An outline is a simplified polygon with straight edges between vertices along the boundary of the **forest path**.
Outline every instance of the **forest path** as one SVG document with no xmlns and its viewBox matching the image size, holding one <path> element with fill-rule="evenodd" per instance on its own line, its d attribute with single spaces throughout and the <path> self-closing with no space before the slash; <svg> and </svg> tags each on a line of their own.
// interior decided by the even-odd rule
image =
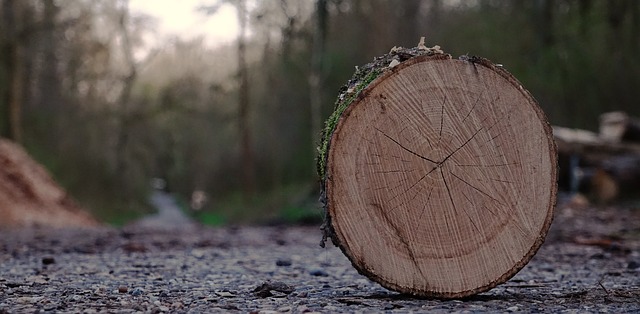
<svg viewBox="0 0 640 314">
<path fill-rule="evenodd" d="M 321 236 L 318 227 L 297 227 L 293 226 L 208 228 L 197 226 L 191 228 L 175 229 L 171 232 L 131 225 L 121 229 L 34 229 L 0 230 L 0 313 L 16 313 L 40 311 L 68 312 L 115 311 L 119 313 L 148 312 L 250 312 L 271 311 L 299 313 L 309 311 L 329 313 L 344 312 L 450 312 L 454 311 L 493 312 L 523 311 L 528 312 L 558 312 L 569 310 L 584 312 L 636 312 L 640 310 L 640 209 L 607 208 L 559 209 L 547 240 L 535 257 L 511 280 L 489 291 L 470 298 L 449 301 L 415 298 L 389 291 L 357 273 L 339 249 L 331 246 L 324 249 L 317 246 Z"/>
<path fill-rule="evenodd" d="M 166 230 L 188 228 L 195 227 L 195 221 L 186 215 L 179 206 L 174 196 L 164 191 L 154 190 L 149 199 L 149 203 L 156 209 L 156 213 L 148 215 L 132 223 L 135 227 L 146 229 L 153 229 Z"/>
</svg>

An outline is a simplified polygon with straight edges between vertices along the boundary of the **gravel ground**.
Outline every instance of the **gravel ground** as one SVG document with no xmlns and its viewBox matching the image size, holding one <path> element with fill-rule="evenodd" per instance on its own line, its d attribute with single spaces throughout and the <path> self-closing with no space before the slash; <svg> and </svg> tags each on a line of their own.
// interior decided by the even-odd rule
<svg viewBox="0 0 640 314">
<path fill-rule="evenodd" d="M 324 249 L 317 246 L 321 237 L 318 227 L 261 227 L 213 228 L 195 227 L 155 230 L 134 225 L 120 229 L 43 229 L 7 230 L 0 232 L 0 313 L 49 312 L 107 312 L 120 313 L 143 312 L 159 313 L 244 312 L 260 313 L 279 312 L 487 312 L 559 312 L 567 310 L 583 312 L 640 312 L 640 209 L 601 208 L 578 209 L 563 208 L 559 211 L 547 241 L 529 264 L 511 280 L 486 293 L 460 300 L 419 299 L 389 291 L 358 274 L 338 249 L 329 245 Z"/>
</svg>

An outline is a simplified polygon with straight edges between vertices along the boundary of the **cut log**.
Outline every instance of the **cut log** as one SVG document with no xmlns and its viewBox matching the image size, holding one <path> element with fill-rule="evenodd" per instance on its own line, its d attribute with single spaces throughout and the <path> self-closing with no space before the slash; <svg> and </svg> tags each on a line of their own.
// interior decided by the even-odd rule
<svg viewBox="0 0 640 314">
<path fill-rule="evenodd" d="M 612 112 L 601 115 L 600 134 L 584 130 L 554 126 L 553 131 L 557 146 L 560 169 L 559 184 L 561 189 L 573 193 L 577 192 L 587 194 L 594 200 L 601 204 L 624 198 L 638 198 L 637 193 L 640 181 L 640 137 L 635 137 L 636 132 L 640 135 L 640 124 L 637 119 L 630 118 L 622 112 Z"/>
<path fill-rule="evenodd" d="M 327 123 L 318 161 L 326 215 L 325 236 L 341 249 L 360 273 L 390 289 L 415 295 L 444 298 L 460 298 L 488 290 L 512 277 L 533 257 L 543 242 L 552 221 L 557 189 L 556 179 L 557 173 L 556 150 L 550 126 L 535 100 L 511 74 L 485 59 L 474 57 L 455 59 L 436 48 L 419 47 L 410 49 L 398 49 L 357 70 L 354 78 L 343 88 L 334 113 Z"/>
<path fill-rule="evenodd" d="M 640 120 L 628 116 L 625 112 L 617 111 L 613 112 L 609 112 L 605 113 L 600 116 L 600 138 L 608 142 L 612 142 L 616 143 L 621 141 L 628 142 L 640 142 Z"/>
</svg>

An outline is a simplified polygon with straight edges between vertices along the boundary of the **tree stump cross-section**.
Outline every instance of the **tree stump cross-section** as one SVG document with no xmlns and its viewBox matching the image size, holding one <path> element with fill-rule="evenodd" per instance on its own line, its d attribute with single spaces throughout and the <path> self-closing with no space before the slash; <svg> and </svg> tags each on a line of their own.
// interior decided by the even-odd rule
<svg viewBox="0 0 640 314">
<path fill-rule="evenodd" d="M 333 132 L 325 135 L 327 143 L 323 168 L 323 187 L 329 234 L 359 272 L 389 289 L 421 296 L 459 298 L 488 290 L 512 277 L 531 259 L 543 242 L 552 220 L 555 205 L 557 167 L 555 146 L 549 124 L 533 98 L 512 75 L 485 59 L 477 58 L 451 59 L 448 54 L 416 56 L 383 70 L 376 79 L 364 86 L 338 116 Z"/>
</svg>

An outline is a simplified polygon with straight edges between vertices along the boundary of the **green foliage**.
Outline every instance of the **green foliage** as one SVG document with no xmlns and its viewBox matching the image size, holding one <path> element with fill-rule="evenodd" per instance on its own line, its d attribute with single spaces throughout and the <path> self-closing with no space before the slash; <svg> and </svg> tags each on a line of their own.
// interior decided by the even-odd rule
<svg viewBox="0 0 640 314">
<path fill-rule="evenodd" d="M 635 116 L 640 115 L 640 108 L 637 104 L 640 91 L 632 86 L 640 85 L 640 61 L 635 57 L 640 51 L 640 3 L 636 1 L 614 1 L 597 0 L 593 1 L 540 1 L 536 2 L 516 1 L 480 1 L 478 6 L 454 8 L 445 13 L 450 17 L 442 21 L 440 34 L 430 41 L 438 43 L 451 53 L 480 55 L 502 64 L 531 91 L 553 124 L 593 130 L 597 130 L 599 115 L 606 111 L 623 110 Z M 616 10 L 619 5 L 626 10 Z"/>
<path fill-rule="evenodd" d="M 313 216 L 320 217 L 320 211 L 315 206 L 316 195 L 310 184 L 290 184 L 276 187 L 272 190 L 260 192 L 248 199 L 241 191 L 233 191 L 218 199 L 212 200 L 210 204 L 194 215 L 194 217 L 205 224 L 225 223 L 240 224 L 238 223 L 261 224 L 279 222 L 297 222 L 301 220 L 309 220 Z"/>
<path fill-rule="evenodd" d="M 103 200 L 99 202 L 95 198 L 90 201 L 91 207 L 89 207 L 92 211 L 96 218 L 105 223 L 116 227 L 120 227 L 125 225 L 148 214 L 152 213 L 151 209 L 145 204 L 123 204 L 117 201 L 111 200 Z"/>
<path fill-rule="evenodd" d="M 205 225 L 212 226 L 222 226 L 228 223 L 224 216 L 215 213 L 209 212 L 203 212 L 195 215 L 195 218 L 201 223 Z"/>
<path fill-rule="evenodd" d="M 323 216 L 321 212 L 317 207 L 313 206 L 287 206 L 282 209 L 279 215 L 284 223 L 293 224 L 314 224 L 318 225 L 322 222 Z"/>
<path fill-rule="evenodd" d="M 437 44 L 455 56 L 466 54 L 483 56 L 503 65 L 530 90 L 554 124 L 596 130 L 598 114 L 619 109 L 640 117 L 640 57 L 640 2 L 627 0 L 557 1 L 440 1 L 346 0 L 329 3 L 328 27 L 322 63 L 322 112 L 329 117 L 322 130 L 312 130 L 309 81 L 314 29 L 311 1 L 265 0 L 251 7 L 247 45 L 250 93 L 249 129 L 257 182 L 256 196 L 244 195 L 240 175 L 244 171 L 240 151 L 237 61 L 236 44 L 211 47 L 203 39 L 175 40 L 160 49 L 150 49 L 148 57 L 139 60 L 130 99 L 121 104 L 119 98 L 126 85 L 127 62 L 119 39 L 119 2 L 52 2 L 61 9 L 46 32 L 28 33 L 42 23 L 38 14 L 25 17 L 24 68 L 25 73 L 24 146 L 86 207 L 101 218 L 117 224 L 150 211 L 146 204 L 150 178 L 165 178 L 172 193 L 187 201 L 196 189 L 207 193 L 211 201 L 197 217 L 210 224 L 306 219 L 308 203 L 298 199 L 316 199 L 318 174 L 324 178 L 327 145 L 343 111 L 379 73 L 358 70 L 357 85 L 345 87 L 351 92 L 334 102 L 341 86 L 352 77 L 354 65 L 365 64 L 395 46 L 415 46 L 421 36 L 427 36 L 427 45 Z M 128 25 L 135 53 L 145 51 L 141 41 L 154 30 L 141 16 Z M 5 98 L 9 78 L 0 67 L 0 129 L 5 128 Z M 312 143 L 318 132 L 324 133 L 322 143 Z M 36 2 L 24 2 L 38 12 Z M 317 173 L 312 162 L 317 152 Z"/>
</svg>

